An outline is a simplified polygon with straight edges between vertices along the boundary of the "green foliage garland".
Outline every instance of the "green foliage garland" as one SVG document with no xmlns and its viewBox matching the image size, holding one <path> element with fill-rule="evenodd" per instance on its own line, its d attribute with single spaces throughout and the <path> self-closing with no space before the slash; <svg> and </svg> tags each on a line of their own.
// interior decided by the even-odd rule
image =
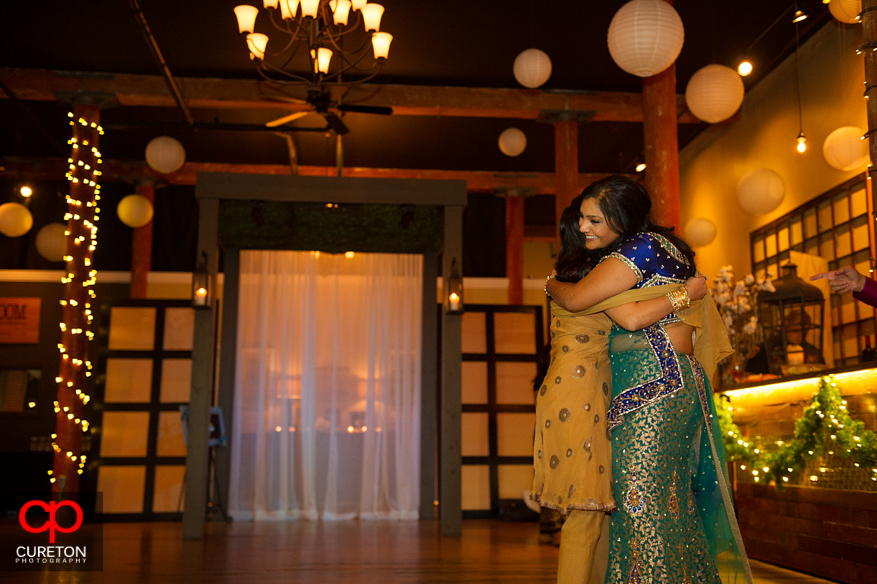
<svg viewBox="0 0 877 584">
<path fill-rule="evenodd" d="M 760 452 L 741 437 L 739 429 L 733 422 L 730 406 L 725 396 L 714 396 L 728 459 L 745 461 L 752 465 L 756 481 L 766 483 L 775 482 L 779 488 L 791 475 L 803 471 L 807 461 L 822 455 L 826 442 L 831 439 L 839 448 L 841 456 L 852 457 L 857 464 L 873 466 L 877 463 L 877 434 L 865 428 L 864 422 L 851 418 L 847 409 L 847 402 L 842 398 L 833 375 L 820 378 L 820 387 L 800 419 L 796 421 L 793 439 L 771 452 Z"/>
</svg>

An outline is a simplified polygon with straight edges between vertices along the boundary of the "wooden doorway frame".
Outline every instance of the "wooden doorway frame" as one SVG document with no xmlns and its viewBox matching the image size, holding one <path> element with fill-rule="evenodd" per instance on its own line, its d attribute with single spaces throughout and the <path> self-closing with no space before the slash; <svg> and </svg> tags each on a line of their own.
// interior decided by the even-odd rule
<svg viewBox="0 0 877 584">
<path fill-rule="evenodd" d="M 445 210 L 441 275 L 444 282 L 450 277 L 452 260 L 462 261 L 462 213 L 467 201 L 466 182 L 461 180 L 435 180 L 249 175 L 229 173 L 197 173 L 195 195 L 199 205 L 198 247 L 195 261 L 205 252 L 212 287 L 216 289 L 219 243 L 219 209 L 221 200 L 252 200 L 303 203 L 375 204 L 442 206 Z M 436 449 L 439 461 L 440 487 L 439 493 L 441 532 L 447 536 L 459 536 L 461 532 L 461 317 L 443 310 L 438 324 L 433 312 L 436 263 L 424 255 L 424 297 L 421 450 L 421 517 L 431 519 Z M 208 452 L 209 412 L 213 397 L 216 337 L 216 303 L 210 310 L 197 310 L 195 316 L 189 424 L 189 436 L 205 435 L 205 440 L 190 439 L 186 459 L 186 502 L 183 514 L 183 539 L 200 540 L 204 536 L 209 476 Z M 228 342 L 221 343 L 221 365 L 218 382 L 219 401 L 226 413 L 227 429 L 234 423 L 230 406 L 233 393 L 236 356 L 237 290 L 239 275 L 238 250 L 226 250 L 222 334 Z M 228 448 L 216 462 L 221 484 L 228 484 Z M 441 373 L 439 412 L 436 417 L 431 380 Z M 440 421 L 439 444 L 435 449 L 435 426 L 437 417 Z M 441 349 L 436 351 L 437 326 L 441 326 Z"/>
</svg>

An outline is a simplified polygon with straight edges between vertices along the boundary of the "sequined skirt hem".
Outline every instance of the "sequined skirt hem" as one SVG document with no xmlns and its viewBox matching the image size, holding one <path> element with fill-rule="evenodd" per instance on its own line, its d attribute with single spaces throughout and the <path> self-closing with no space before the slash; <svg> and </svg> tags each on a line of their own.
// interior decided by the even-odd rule
<svg viewBox="0 0 877 584">
<path fill-rule="evenodd" d="M 560 512 L 565 515 L 568 515 L 570 511 L 575 510 L 595 511 L 610 512 L 616 510 L 617 506 L 614 502 L 610 503 L 602 503 L 593 499 L 589 500 L 584 503 L 574 503 L 566 505 L 560 505 L 544 501 L 539 494 L 534 493 L 530 495 L 530 499 L 540 504 L 540 506 L 552 509 Z"/>
</svg>

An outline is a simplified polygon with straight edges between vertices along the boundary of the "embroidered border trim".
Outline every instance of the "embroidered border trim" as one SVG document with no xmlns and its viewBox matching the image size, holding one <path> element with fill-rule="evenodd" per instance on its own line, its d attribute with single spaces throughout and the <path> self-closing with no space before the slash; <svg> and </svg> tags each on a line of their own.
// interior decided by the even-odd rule
<svg viewBox="0 0 877 584">
<path fill-rule="evenodd" d="M 647 234 L 650 235 L 661 244 L 662 247 L 675 259 L 688 267 L 690 264 L 687 258 L 665 237 L 657 233 L 651 232 Z"/>
<path fill-rule="evenodd" d="M 611 257 L 619 260 L 623 262 L 634 272 L 637 277 L 637 285 L 643 281 L 643 274 L 639 267 L 630 259 L 622 254 L 618 252 L 612 252 L 603 259 Z"/>
<path fill-rule="evenodd" d="M 668 335 L 663 328 L 657 325 L 652 325 L 642 330 L 659 362 L 661 370 L 660 376 L 640 385 L 628 389 L 613 398 L 607 414 L 607 426 L 610 431 L 621 424 L 623 416 L 648 405 L 663 397 L 672 393 L 683 387 L 682 372 Z"/>
<path fill-rule="evenodd" d="M 710 418 L 709 397 L 707 394 L 704 378 L 704 371 L 701 365 L 693 355 L 685 355 L 687 356 L 693 370 L 697 388 L 697 392 L 705 418 L 708 422 Z"/>
</svg>

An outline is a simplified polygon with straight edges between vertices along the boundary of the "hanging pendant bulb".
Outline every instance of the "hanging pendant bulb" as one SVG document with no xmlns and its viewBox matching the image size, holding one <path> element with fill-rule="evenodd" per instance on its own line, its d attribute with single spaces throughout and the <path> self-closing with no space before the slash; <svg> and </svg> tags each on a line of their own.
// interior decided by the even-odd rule
<svg viewBox="0 0 877 584">
<path fill-rule="evenodd" d="M 800 153 L 804 153 L 807 147 L 806 144 L 806 139 L 802 130 L 797 137 L 797 151 Z"/>
</svg>

